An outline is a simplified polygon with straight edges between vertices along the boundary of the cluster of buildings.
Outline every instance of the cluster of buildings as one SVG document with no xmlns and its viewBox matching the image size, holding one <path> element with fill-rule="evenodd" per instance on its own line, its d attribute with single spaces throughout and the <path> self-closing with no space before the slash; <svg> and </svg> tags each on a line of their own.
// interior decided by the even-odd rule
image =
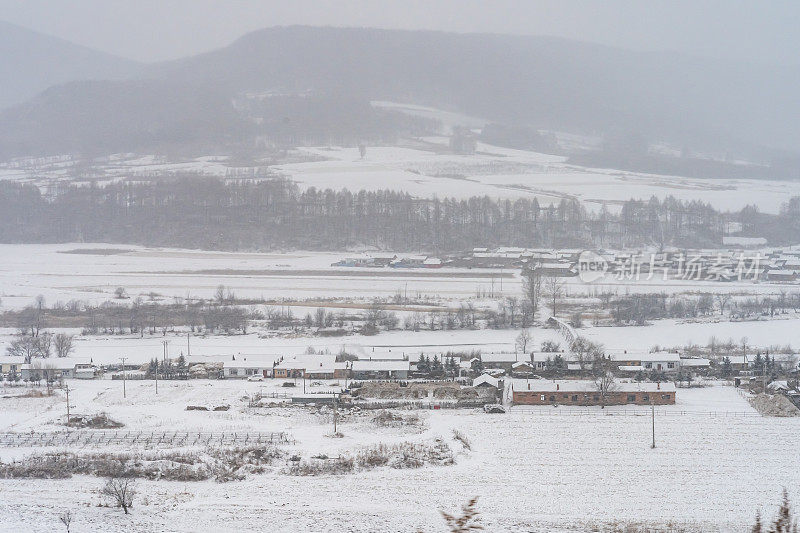
<svg viewBox="0 0 800 533">
<path fill-rule="evenodd" d="M 42 360 L 36 360 L 32 363 L 26 363 L 23 357 L 2 357 L 0 361 L 0 377 L 11 380 L 29 381 L 39 379 L 54 381 L 62 379 L 94 379 L 101 375 L 101 370 L 90 361 L 77 361 L 73 358 L 53 358 Z"/>
<path fill-rule="evenodd" d="M 385 253 L 371 253 L 345 258 L 332 264 L 333 267 L 370 268 L 440 268 L 444 265 L 444 261 L 437 257 L 425 255 L 412 255 L 398 256 L 397 254 Z"/>
<path fill-rule="evenodd" d="M 292 379 L 359 379 L 403 380 L 408 379 L 411 371 L 411 362 L 401 354 L 395 354 L 391 352 L 374 352 L 361 358 L 353 360 L 337 361 L 337 356 L 333 354 L 305 354 L 282 357 L 277 360 L 270 358 L 262 358 L 254 356 L 235 358 L 222 363 L 222 377 L 226 379 L 248 379 L 269 378 Z"/>
<path fill-rule="evenodd" d="M 552 369 L 555 359 L 560 358 L 563 362 L 563 368 L 560 369 L 562 374 L 579 373 L 592 369 L 592 361 L 583 358 L 573 352 L 533 352 L 529 354 L 522 354 L 511 352 L 483 353 L 480 358 L 486 373 L 494 375 L 502 375 L 525 376 L 529 374 L 540 373 Z M 692 372 L 699 373 L 711 367 L 711 360 L 704 358 L 682 357 L 679 353 L 667 352 L 636 352 L 621 351 L 606 354 L 607 366 L 616 372 L 634 374 L 639 372 L 650 373 L 654 371 L 667 374 L 676 374 L 682 369 L 691 368 Z"/>
<path fill-rule="evenodd" d="M 747 251 L 742 248 L 684 250 L 671 248 L 656 252 L 640 250 L 604 251 L 587 253 L 582 249 L 560 249 L 502 247 L 494 249 L 476 248 L 469 252 L 438 257 L 423 255 L 400 256 L 389 253 L 374 253 L 346 258 L 332 265 L 337 267 L 390 268 L 439 268 L 445 266 L 454 268 L 531 269 L 548 276 L 573 277 L 590 268 L 597 268 L 597 262 L 602 263 L 603 276 L 621 279 L 655 278 L 717 281 L 754 280 L 776 282 L 795 282 L 800 280 L 800 249 L 778 249 Z"/>
<path fill-rule="evenodd" d="M 611 372 L 614 377 L 603 389 L 593 377 L 593 361 L 571 352 L 535 352 L 529 353 L 497 352 L 485 353 L 470 359 L 452 358 L 446 377 L 477 388 L 494 387 L 498 396 L 507 395 L 514 404 L 527 405 L 670 405 L 676 402 L 676 389 L 673 382 L 685 379 L 679 376 L 702 375 L 721 364 L 721 360 L 697 357 L 687 357 L 675 352 L 650 352 L 622 350 L 605 354 L 602 360 L 604 372 Z M 217 360 L 206 356 L 189 360 L 187 377 L 198 377 L 260 381 L 266 379 L 351 380 L 382 380 L 403 381 L 426 376 L 416 368 L 422 354 L 388 350 L 378 351 L 374 350 L 356 355 L 338 356 L 334 354 L 260 355 L 226 356 Z M 0 360 L 0 375 L 25 381 L 71 379 L 92 379 L 103 377 L 107 370 L 120 373 L 120 367 L 105 368 L 74 358 L 39 360 L 27 365 L 22 359 L 8 357 Z M 727 355 L 724 361 L 731 375 L 744 379 L 758 371 L 753 366 L 759 355 Z M 797 372 L 798 358 L 793 354 L 775 354 L 770 356 L 773 368 Z M 145 365 L 131 364 L 125 367 L 128 379 L 145 379 Z M 439 361 L 444 362 L 445 356 L 438 355 Z M 203 372 L 192 372 L 202 367 Z"/>
</svg>

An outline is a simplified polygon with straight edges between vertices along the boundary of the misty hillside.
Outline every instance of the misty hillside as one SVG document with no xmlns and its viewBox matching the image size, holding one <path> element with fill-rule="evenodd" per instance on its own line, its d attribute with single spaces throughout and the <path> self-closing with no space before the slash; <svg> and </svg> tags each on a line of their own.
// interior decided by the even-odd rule
<svg viewBox="0 0 800 533">
<path fill-rule="evenodd" d="M 184 136 L 211 144 L 246 143 L 291 124 L 290 131 L 278 141 L 312 142 L 332 133 L 308 120 L 294 121 L 295 113 L 314 118 L 320 109 L 335 109 L 345 116 L 358 109 L 364 121 L 351 119 L 345 131 L 338 131 L 333 138 L 385 137 L 416 127 L 364 110 L 369 99 L 391 100 L 436 106 L 501 122 L 576 133 L 600 134 L 626 147 L 627 140 L 666 141 L 695 150 L 721 150 L 747 152 L 762 147 L 793 151 L 800 142 L 800 124 L 786 117 L 800 116 L 800 70 L 728 63 L 668 53 L 642 53 L 553 38 L 358 29 L 287 27 L 256 31 L 219 50 L 181 60 L 148 66 L 137 82 L 73 84 L 53 88 L 41 96 L 0 116 L 0 142 L 5 156 L 104 147 L 118 150 L 160 146 Z M 306 128 L 317 128 L 319 135 L 310 135 Z M 348 106 L 338 105 L 345 94 Z"/>
<path fill-rule="evenodd" d="M 97 79 L 117 79 L 134 74 L 142 67 L 136 62 L 81 46 L 5 22 L 0 20 L 0 93 L 0 109 L 26 101 L 50 86 L 76 80 Z"/>
</svg>

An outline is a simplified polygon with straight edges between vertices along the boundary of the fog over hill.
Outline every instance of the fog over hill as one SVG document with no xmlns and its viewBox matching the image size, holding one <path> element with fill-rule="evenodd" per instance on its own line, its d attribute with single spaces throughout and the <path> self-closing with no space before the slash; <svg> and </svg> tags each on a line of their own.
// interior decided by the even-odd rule
<svg viewBox="0 0 800 533">
<path fill-rule="evenodd" d="M 226 48 L 180 60 L 147 66 L 135 81 L 75 83 L 54 87 L 26 104 L 8 110 L 0 116 L 1 156 L 92 150 L 156 149 L 177 140 L 213 146 L 250 145 L 257 136 L 273 136 L 272 141 L 301 144 L 327 136 L 335 140 L 387 138 L 415 127 L 363 109 L 368 100 L 381 99 L 436 106 L 504 123 L 520 124 L 542 129 L 601 135 L 621 151 L 635 151 L 642 143 L 664 141 L 696 151 L 715 150 L 766 162 L 793 154 L 800 143 L 800 123 L 786 118 L 800 115 L 800 68 L 770 67 L 697 58 L 675 53 L 633 52 L 610 47 L 555 38 L 392 30 L 301 27 L 269 28 L 246 35 Z M 334 132 L 309 120 L 295 121 L 296 116 L 316 117 L 321 109 L 360 117 Z"/>
<path fill-rule="evenodd" d="M 67 41 L 18 26 L 0 20 L 0 94 L 0 109 L 26 101 L 50 86 L 76 80 L 95 79 L 118 79 L 132 75 L 140 69 L 140 63 L 71 43 Z"/>
</svg>

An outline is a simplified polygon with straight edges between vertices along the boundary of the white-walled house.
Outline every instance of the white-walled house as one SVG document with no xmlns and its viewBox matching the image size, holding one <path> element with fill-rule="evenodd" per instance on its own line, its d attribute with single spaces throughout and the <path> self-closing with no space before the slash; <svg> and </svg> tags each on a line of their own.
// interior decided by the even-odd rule
<svg viewBox="0 0 800 533">
<path fill-rule="evenodd" d="M 392 361 L 381 361 L 357 360 L 352 362 L 351 371 L 354 379 L 407 379 L 410 369 L 410 362 L 402 360 Z"/>
<path fill-rule="evenodd" d="M 644 372 L 656 371 L 668 373 L 676 373 L 679 371 L 681 362 L 680 355 L 676 353 L 662 352 L 647 353 L 643 352 L 624 352 L 622 353 L 610 354 L 611 359 L 617 366 L 635 367 L 640 366 Z"/>
<path fill-rule="evenodd" d="M 227 379 L 244 379 L 256 375 L 263 377 L 271 377 L 273 370 L 273 361 L 270 359 L 253 359 L 249 360 L 243 358 L 239 360 L 224 361 L 223 365 L 223 377 Z"/>
</svg>

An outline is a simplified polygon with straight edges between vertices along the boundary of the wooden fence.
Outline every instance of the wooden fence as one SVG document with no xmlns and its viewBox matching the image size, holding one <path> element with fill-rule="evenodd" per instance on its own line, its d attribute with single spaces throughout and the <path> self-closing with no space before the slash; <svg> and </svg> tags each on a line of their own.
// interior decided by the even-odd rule
<svg viewBox="0 0 800 533">
<path fill-rule="evenodd" d="M 26 433 L 4 432 L 0 433 L 0 447 L 101 447 L 118 445 L 125 446 L 155 446 L 167 448 L 174 447 L 203 446 L 237 446 L 267 444 L 290 444 L 295 442 L 286 432 L 160 432 L 132 431 L 116 430 L 112 431 L 96 430 L 80 430 L 74 431 L 37 432 Z"/>
</svg>

